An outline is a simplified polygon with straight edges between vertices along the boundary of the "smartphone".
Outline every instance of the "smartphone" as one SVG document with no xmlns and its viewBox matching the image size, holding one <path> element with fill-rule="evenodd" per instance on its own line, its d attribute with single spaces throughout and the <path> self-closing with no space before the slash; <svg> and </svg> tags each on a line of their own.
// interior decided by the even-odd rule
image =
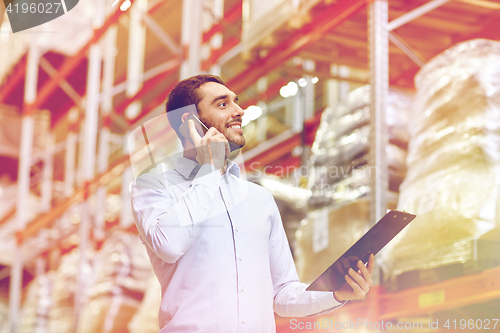
<svg viewBox="0 0 500 333">
<path fill-rule="evenodd" d="M 198 134 L 202 137 L 205 135 L 208 130 L 207 126 L 201 122 L 201 121 L 196 115 L 192 114 L 190 114 L 182 124 L 179 129 L 180 133 L 188 140 L 192 143 L 194 144 L 190 134 L 188 123 L 189 120 L 193 120 L 195 127 L 197 130 Z"/>
</svg>

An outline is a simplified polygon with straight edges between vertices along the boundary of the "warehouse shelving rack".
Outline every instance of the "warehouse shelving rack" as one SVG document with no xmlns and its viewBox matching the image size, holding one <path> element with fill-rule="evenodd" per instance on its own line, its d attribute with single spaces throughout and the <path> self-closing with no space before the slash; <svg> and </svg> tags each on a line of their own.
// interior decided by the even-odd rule
<svg viewBox="0 0 500 333">
<path fill-rule="evenodd" d="M 130 24 L 135 24 L 138 29 L 130 29 L 130 39 L 142 43 L 144 26 L 151 30 L 174 55 L 171 59 L 143 74 L 141 67 L 130 70 L 126 81 L 113 87 L 113 57 L 106 57 L 101 48 L 113 48 L 116 38 L 114 27 L 124 14 L 118 7 L 112 13 L 100 13 L 94 23 L 96 27 L 90 40 L 76 55 L 67 59 L 41 88 L 37 90 L 37 75 L 39 66 L 43 68 L 43 59 L 37 47 L 31 47 L 0 88 L 0 103 L 4 102 L 13 91 L 24 81 L 23 127 L 19 168 L 17 208 L 0 219 L 0 225 L 15 216 L 16 220 L 17 254 L 12 266 L 0 270 L 0 277 L 11 276 L 10 303 L 11 330 L 15 332 L 18 326 L 23 262 L 20 250 L 26 241 L 75 205 L 86 201 L 93 194 L 105 195 L 104 185 L 130 168 L 130 158 L 126 155 L 108 165 L 106 148 L 110 140 L 109 126 L 113 123 L 130 128 L 138 124 L 161 105 L 172 85 L 160 93 L 132 119 L 126 119 L 121 116 L 139 100 L 154 89 L 162 79 L 169 78 L 176 80 L 197 73 L 201 69 L 219 73 L 223 63 L 242 50 L 241 42 L 237 37 L 227 38 L 217 46 L 210 48 L 209 57 L 202 61 L 199 56 L 201 45 L 209 43 L 213 38 L 241 19 L 243 2 L 226 0 L 230 5 L 227 11 L 222 10 L 223 1 L 219 1 L 212 26 L 207 32 L 201 34 L 201 29 L 183 29 L 180 46 L 148 15 L 170 1 L 153 1 L 146 7 L 133 4 L 139 19 L 130 18 Z M 250 62 L 246 68 L 228 80 L 228 85 L 237 93 L 242 93 L 260 79 L 292 57 L 299 56 L 338 26 L 368 9 L 368 42 L 370 70 L 370 82 L 372 86 L 371 124 L 373 128 L 370 147 L 372 163 L 380 170 L 387 170 L 381 153 L 387 142 L 383 117 L 389 84 L 406 85 L 419 68 L 411 66 L 394 78 L 389 79 L 389 40 L 418 65 L 423 65 L 423 57 L 392 31 L 452 0 L 419 1 L 419 6 L 389 22 L 389 2 L 381 0 L 320 1 L 311 11 L 311 20 L 289 34 L 263 56 Z M 85 110 L 84 147 L 82 155 L 85 161 L 83 187 L 68 192 L 68 197 L 31 221 L 24 216 L 22 206 L 28 194 L 33 125 L 32 112 L 40 108 L 59 86 L 70 96 L 77 107 L 82 108 L 78 94 L 66 80 L 88 54 L 87 96 Z M 476 274 L 396 293 L 385 293 L 381 287 L 376 287 L 365 301 L 349 304 L 336 312 L 361 313 L 371 318 L 393 318 L 400 315 L 411 315 L 500 298 L 499 269 L 493 269 Z M 270 144 L 265 144 L 247 153 L 251 160 L 269 160 L 270 156 L 285 156 L 299 141 L 296 133 L 290 133 Z M 371 185 L 373 195 L 371 222 L 385 213 L 385 189 L 387 185 L 386 173 L 380 172 Z M 490 21 L 479 31 L 452 39 L 453 43 L 466 38 L 481 37 L 495 39 L 500 38 L 500 19 Z M 443 291 L 454 296 L 424 309 L 418 306 L 418 299 L 424 294 Z M 81 254 L 88 245 L 89 216 L 84 216 L 79 225 Z M 199 11 L 183 10 L 182 26 L 197 26 Z M 276 96 L 282 83 L 279 81 L 258 94 L 257 100 Z M 461 0 L 461 2 L 498 10 L 498 2 Z M 127 90 L 127 98 L 116 108 L 112 109 L 112 95 Z M 104 114 L 101 141 L 96 143 L 98 114 L 100 108 Z M 76 154 L 76 141 L 67 139 L 67 154 Z M 183 8 L 198 8 L 196 0 L 183 0 Z M 128 61 L 140 60 L 144 50 L 139 48 L 135 56 Z M 306 128 L 314 128 L 320 119 L 317 115 Z M 67 170 L 66 178 L 75 179 L 74 171 Z M 279 331 L 287 331 L 284 324 L 278 320 Z M 129 222 L 122 222 L 121 228 L 131 228 Z M 78 322 L 79 304 L 78 299 L 75 304 Z M 99 156 L 93 154 L 99 144 Z M 94 170 L 94 164 L 98 165 L 98 174 Z M 126 187 L 127 178 L 121 184 Z"/>
<path fill-rule="evenodd" d="M 361 318 L 373 323 L 379 323 L 397 320 L 399 318 L 410 318 L 446 310 L 500 299 L 500 267 L 484 270 L 479 273 L 455 278 L 428 285 L 421 286 L 397 292 L 385 293 L 383 287 L 377 286 L 371 290 L 366 299 L 362 301 L 351 301 L 330 315 L 297 319 L 297 324 L 301 321 L 304 328 L 309 321 L 319 322 L 335 318 L 337 322 L 344 322 L 355 321 Z M 277 331 L 281 333 L 297 331 L 290 326 L 290 318 L 277 318 Z M 451 331 L 441 325 L 438 330 L 431 330 L 435 332 Z"/>
</svg>

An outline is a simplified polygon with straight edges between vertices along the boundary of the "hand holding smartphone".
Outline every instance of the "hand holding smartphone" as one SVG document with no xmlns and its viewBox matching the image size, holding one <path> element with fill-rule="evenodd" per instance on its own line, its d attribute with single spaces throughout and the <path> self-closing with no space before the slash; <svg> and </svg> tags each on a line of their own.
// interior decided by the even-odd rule
<svg viewBox="0 0 500 333">
<path fill-rule="evenodd" d="M 190 114 L 185 120 L 179 129 L 182 135 L 194 145 L 196 149 L 196 159 L 200 165 L 211 164 L 215 167 L 220 170 L 222 175 L 225 171 L 226 159 L 230 152 L 229 143 L 222 133 L 219 132 L 215 127 L 207 128 L 194 114 Z"/>
<path fill-rule="evenodd" d="M 182 124 L 179 129 L 180 133 L 194 145 L 194 143 L 191 137 L 189 128 L 188 124 L 189 120 L 193 120 L 194 123 L 197 131 L 200 136 L 203 137 L 207 133 L 208 129 L 195 114 L 190 114 Z"/>
</svg>

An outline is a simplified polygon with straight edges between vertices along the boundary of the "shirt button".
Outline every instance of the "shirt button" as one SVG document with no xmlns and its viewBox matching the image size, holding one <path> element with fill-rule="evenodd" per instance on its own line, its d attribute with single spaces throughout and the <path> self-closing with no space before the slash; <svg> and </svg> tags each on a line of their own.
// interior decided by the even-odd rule
<svg viewBox="0 0 500 333">
<path fill-rule="evenodd" d="M 210 208 L 208 206 L 204 206 L 204 209 L 207 210 Z"/>
<path fill-rule="evenodd" d="M 237 228 L 235 228 L 235 231 L 238 232 L 240 230 Z"/>
<path fill-rule="evenodd" d="M 243 260 L 242 257 L 239 257 L 239 260 L 242 261 Z"/>
<path fill-rule="evenodd" d="M 241 291 L 242 292 L 244 292 L 244 288 L 242 286 Z"/>
<path fill-rule="evenodd" d="M 231 203 L 228 203 L 229 208 L 231 205 Z"/>
<path fill-rule="evenodd" d="M 219 185 L 219 181 L 215 181 L 213 182 L 217 185 Z"/>
<path fill-rule="evenodd" d="M 242 323 L 245 324 L 245 320 L 243 318 Z"/>
</svg>

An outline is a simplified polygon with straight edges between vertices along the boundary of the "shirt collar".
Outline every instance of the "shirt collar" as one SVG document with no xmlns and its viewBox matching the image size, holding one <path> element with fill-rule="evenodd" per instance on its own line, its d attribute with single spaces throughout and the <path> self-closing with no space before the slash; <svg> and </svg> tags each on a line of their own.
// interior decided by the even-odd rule
<svg viewBox="0 0 500 333">
<path fill-rule="evenodd" d="M 231 160 L 229 160 L 229 162 L 227 166 L 227 172 L 231 173 L 237 177 L 238 178 L 240 177 L 240 173 L 241 173 L 240 167 L 236 163 Z"/>
<path fill-rule="evenodd" d="M 188 179 L 191 174 L 196 167 L 199 167 L 199 164 L 197 162 L 187 158 L 180 156 L 176 161 L 174 165 L 174 169 L 187 179 Z"/>
<path fill-rule="evenodd" d="M 196 173 L 201 166 L 197 162 L 187 158 L 180 156 L 176 161 L 174 165 L 174 169 L 187 179 L 192 175 L 190 174 Z M 227 167 L 227 172 L 232 174 L 239 178 L 240 176 L 240 168 L 237 164 L 230 160 Z M 196 168 L 198 170 L 193 170 Z"/>
</svg>

